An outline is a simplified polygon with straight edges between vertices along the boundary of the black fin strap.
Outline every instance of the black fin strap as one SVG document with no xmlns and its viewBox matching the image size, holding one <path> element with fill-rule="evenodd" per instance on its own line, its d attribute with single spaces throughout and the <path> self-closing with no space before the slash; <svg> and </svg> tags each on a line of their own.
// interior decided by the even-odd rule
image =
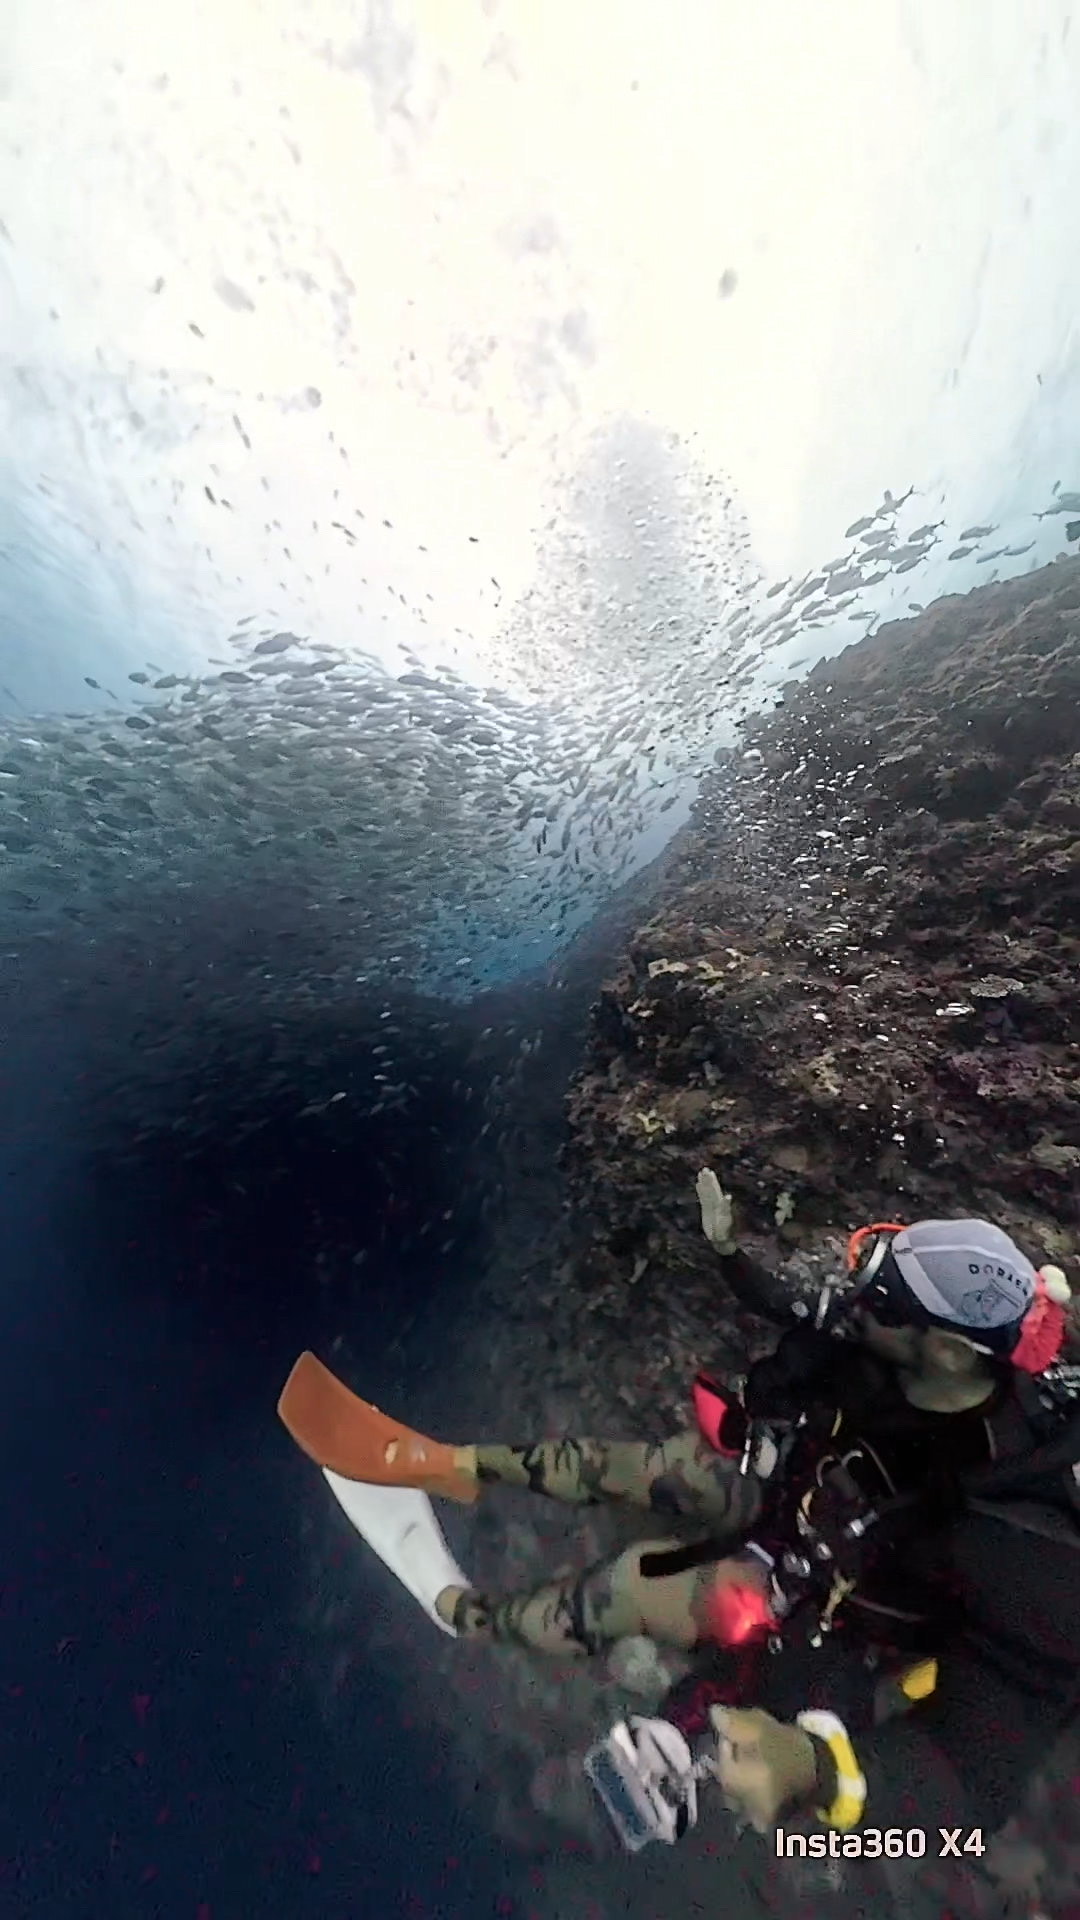
<svg viewBox="0 0 1080 1920">
<path fill-rule="evenodd" d="M 729 1539 L 710 1537 L 696 1543 L 641 1555 L 640 1570 L 643 1579 L 654 1579 L 687 1571 L 731 1555 L 734 1543 Z"/>
<path fill-rule="evenodd" d="M 585 1618 L 585 1594 L 589 1573 L 584 1573 L 574 1584 L 568 1597 L 572 1638 L 591 1656 L 598 1656 L 610 1642 L 602 1637 L 595 1635 L 588 1629 Z"/>
</svg>

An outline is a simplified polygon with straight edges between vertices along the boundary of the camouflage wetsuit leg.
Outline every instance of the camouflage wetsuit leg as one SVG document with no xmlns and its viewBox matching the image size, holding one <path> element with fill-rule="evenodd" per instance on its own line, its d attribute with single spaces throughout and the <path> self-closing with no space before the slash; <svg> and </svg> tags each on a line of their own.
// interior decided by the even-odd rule
<svg viewBox="0 0 1080 1920">
<path fill-rule="evenodd" d="M 680 1546 L 678 1541 L 659 1539 L 633 1545 L 578 1574 L 499 1598 L 470 1591 L 460 1596 L 453 1621 L 459 1634 L 511 1641 L 563 1657 L 583 1657 L 627 1635 L 646 1633 L 661 1643 L 686 1649 L 713 1635 L 713 1606 L 724 1583 L 746 1581 L 746 1568 L 719 1559 L 700 1567 L 648 1577 L 642 1571 L 643 1557 Z M 570 1504 L 593 1505 L 615 1500 L 661 1514 L 694 1517 L 736 1546 L 756 1519 L 761 1503 L 761 1483 L 712 1450 L 694 1429 L 657 1444 L 568 1439 L 524 1447 L 478 1446 L 476 1471 L 481 1482 L 518 1485 Z"/>
<path fill-rule="evenodd" d="M 527 1446 L 477 1445 L 476 1470 L 480 1482 L 520 1486 L 563 1503 L 586 1506 L 619 1501 L 657 1514 L 702 1517 L 719 1532 L 739 1532 L 757 1513 L 757 1491 L 753 1492 L 754 1511 L 744 1523 L 743 1514 L 757 1482 L 739 1473 L 730 1458 L 718 1454 L 693 1427 L 660 1442 L 634 1442 L 573 1438 L 545 1441 Z"/>
</svg>

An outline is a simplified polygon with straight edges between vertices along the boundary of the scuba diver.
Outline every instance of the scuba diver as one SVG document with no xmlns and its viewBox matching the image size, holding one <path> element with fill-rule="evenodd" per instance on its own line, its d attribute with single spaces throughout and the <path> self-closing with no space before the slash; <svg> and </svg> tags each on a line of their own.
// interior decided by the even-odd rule
<svg viewBox="0 0 1080 1920">
<path fill-rule="evenodd" d="M 1074 1709 L 1080 1660 L 1080 1489 L 1072 1466 L 1080 1456 L 1076 1371 L 1059 1365 L 1069 1288 L 1058 1268 L 1036 1269 L 1000 1228 L 977 1220 L 876 1223 L 851 1238 L 848 1283 L 826 1286 L 816 1313 L 797 1323 L 785 1290 L 735 1243 L 730 1199 L 707 1169 L 696 1183 L 704 1230 L 738 1299 L 785 1328 L 774 1351 L 732 1383 L 699 1374 L 692 1389 L 697 1425 L 660 1443 L 578 1439 L 453 1447 L 421 1436 L 358 1399 L 310 1354 L 300 1356 L 278 1406 L 292 1437 L 321 1467 L 352 1522 L 445 1631 L 582 1659 L 638 1634 L 694 1655 L 694 1666 L 653 1718 L 624 1723 L 588 1757 L 587 1769 L 628 1847 L 678 1836 L 693 1815 L 695 1779 L 711 1771 L 752 1824 L 765 1826 L 785 1810 L 809 1808 L 828 1826 L 887 1825 L 881 1808 L 907 1796 L 907 1827 L 965 1799 L 988 1830 L 1008 1815 L 1013 1790 Z M 680 1525 L 680 1534 L 635 1543 L 577 1574 L 504 1596 L 475 1591 L 451 1556 L 426 1499 L 430 1493 L 467 1503 L 493 1484 L 518 1486 L 573 1505 L 621 1502 Z M 695 1760 L 693 1745 L 704 1734 L 711 1752 Z M 911 1755 L 902 1789 L 896 1761 Z"/>
</svg>

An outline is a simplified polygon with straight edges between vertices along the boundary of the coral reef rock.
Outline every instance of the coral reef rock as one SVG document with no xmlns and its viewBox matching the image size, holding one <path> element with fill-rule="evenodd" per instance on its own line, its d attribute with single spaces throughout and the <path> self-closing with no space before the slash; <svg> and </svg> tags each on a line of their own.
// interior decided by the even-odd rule
<svg viewBox="0 0 1080 1920">
<path fill-rule="evenodd" d="M 707 1164 L 735 1196 L 741 1229 L 778 1235 L 789 1251 L 820 1245 L 823 1232 L 867 1220 L 981 1213 L 997 1219 L 1034 1254 L 1066 1262 L 1075 1289 L 1080 1232 L 1080 915 L 1080 564 L 1068 560 L 1010 582 L 940 601 L 916 618 L 888 625 L 785 689 L 776 710 L 744 723 L 741 745 L 719 755 L 689 824 L 664 861 L 657 909 L 630 941 L 624 962 L 593 1008 L 585 1058 L 568 1097 L 569 1138 L 563 1152 L 571 1203 L 598 1273 L 715 1275 L 714 1257 L 700 1233 L 693 1178 Z"/>
</svg>

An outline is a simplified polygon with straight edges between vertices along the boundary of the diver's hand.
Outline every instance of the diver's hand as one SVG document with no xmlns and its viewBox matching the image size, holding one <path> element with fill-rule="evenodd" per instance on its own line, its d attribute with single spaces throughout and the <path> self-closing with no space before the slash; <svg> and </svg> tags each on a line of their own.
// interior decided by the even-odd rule
<svg viewBox="0 0 1080 1920">
<path fill-rule="evenodd" d="M 696 1191 L 701 1213 L 702 1230 L 706 1239 L 719 1255 L 728 1256 L 737 1251 L 737 1241 L 734 1235 L 733 1204 L 731 1196 L 722 1189 L 715 1173 L 708 1169 L 702 1169 L 697 1176 Z"/>
<path fill-rule="evenodd" d="M 719 1778 L 729 1806 L 737 1816 L 763 1834 L 776 1827 L 781 1811 L 807 1805 L 815 1798 L 817 1779 L 815 1751 L 811 1737 L 800 1727 L 783 1723 L 760 1709 L 741 1710 L 713 1706 L 709 1717 L 717 1735 Z"/>
</svg>

